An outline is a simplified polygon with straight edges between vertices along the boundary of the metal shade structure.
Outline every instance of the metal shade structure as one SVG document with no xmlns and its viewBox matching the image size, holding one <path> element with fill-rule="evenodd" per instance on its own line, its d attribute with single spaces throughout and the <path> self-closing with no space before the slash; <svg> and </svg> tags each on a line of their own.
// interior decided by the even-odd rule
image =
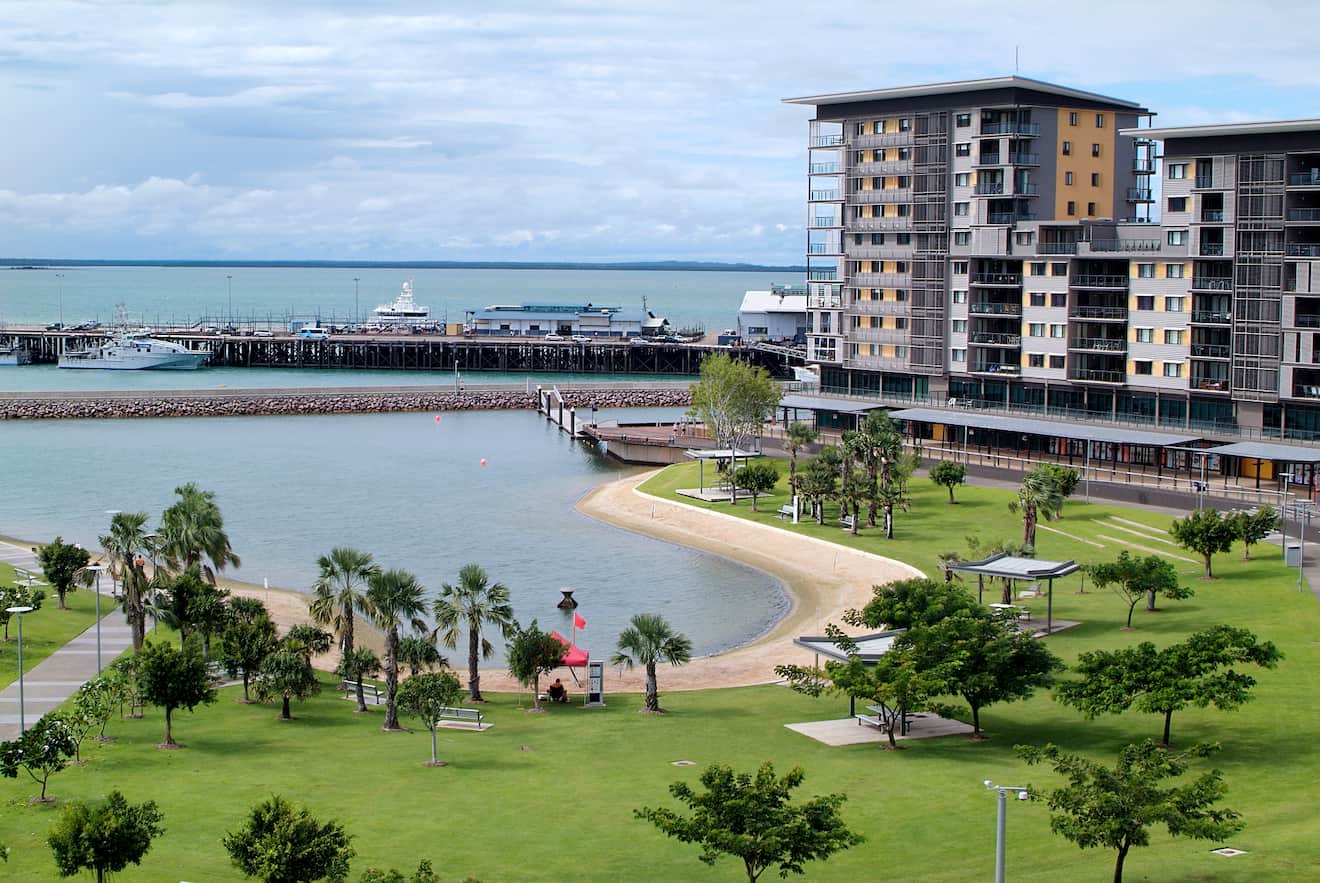
<svg viewBox="0 0 1320 883">
<path fill-rule="evenodd" d="M 866 665 L 875 665 L 881 656 L 891 650 L 898 637 L 905 633 L 906 629 L 897 629 L 865 634 L 852 637 L 858 651 L 856 655 Z M 793 644 L 816 654 L 815 668 L 820 669 L 820 657 L 824 656 L 831 660 L 846 663 L 849 659 L 849 655 L 839 648 L 832 638 L 825 636 L 804 636 L 793 639 Z M 855 701 L 856 697 L 850 695 L 850 715 L 856 714 Z"/>
<path fill-rule="evenodd" d="M 704 463 L 708 460 L 730 460 L 733 467 L 732 471 L 736 471 L 737 458 L 742 458 L 745 462 L 754 457 L 760 456 L 759 452 L 736 449 L 688 449 L 685 453 L 688 458 L 697 460 L 699 464 L 699 492 L 704 490 Z"/>
<path fill-rule="evenodd" d="M 985 576 L 1015 580 L 1048 581 L 1047 603 L 1047 636 L 1052 630 L 1052 595 L 1054 579 L 1066 576 L 1078 571 L 1080 567 L 1073 559 L 1062 562 L 1020 557 L 1001 553 L 978 561 L 947 564 L 949 571 L 977 574 L 978 578 L 978 602 L 981 596 Z"/>
</svg>

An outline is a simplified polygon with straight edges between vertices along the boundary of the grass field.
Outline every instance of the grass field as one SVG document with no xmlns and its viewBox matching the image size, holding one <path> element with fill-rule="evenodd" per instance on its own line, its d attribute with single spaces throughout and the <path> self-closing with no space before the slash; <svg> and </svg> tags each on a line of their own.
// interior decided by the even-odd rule
<svg viewBox="0 0 1320 883">
<path fill-rule="evenodd" d="M 53 589 L 47 588 L 47 596 L 39 610 L 24 616 L 23 627 L 23 670 L 28 671 L 74 637 L 95 623 L 95 594 L 89 591 L 76 591 L 66 596 L 67 610 L 59 610 Z M 0 641 L 0 690 L 17 680 L 17 621 L 10 622 L 8 641 Z M 15 580 L 13 568 L 0 562 L 0 585 L 13 585 Z M 113 610 L 113 603 L 103 597 L 102 616 Z"/>
<path fill-rule="evenodd" d="M 318 816 L 338 818 L 357 839 L 353 879 L 371 864 L 411 868 L 428 857 L 445 880 L 742 880 L 741 864 L 729 858 L 711 869 L 697 861 L 698 849 L 672 841 L 631 815 L 635 807 L 669 803 L 666 786 L 676 780 L 695 782 L 706 764 L 718 761 L 749 770 L 768 758 L 782 770 L 799 764 L 808 772 L 802 795 L 846 791 L 845 818 L 868 842 L 808 869 L 808 880 L 988 880 L 994 861 L 995 800 L 981 781 L 1049 786 L 1054 774 L 1024 767 L 1012 754 L 1015 743 L 1048 741 L 1110 761 L 1126 742 L 1159 735 L 1160 719 L 1138 713 L 1089 721 L 1042 694 L 1027 702 L 987 708 L 982 721 L 992 739 L 978 744 L 956 737 L 911 743 L 905 752 L 884 752 L 873 746 L 829 748 L 783 728 L 785 723 L 847 716 L 845 697 L 805 698 L 778 686 L 668 694 L 660 682 L 667 717 L 638 715 L 638 696 L 608 695 L 608 708 L 557 707 L 542 716 L 525 714 L 520 696 L 495 695 L 486 710 L 495 727 L 484 733 L 441 731 L 441 755 L 451 766 L 428 770 L 428 733 L 381 734 L 379 709 L 363 718 L 333 691 L 295 709 L 296 722 L 280 723 L 277 707 L 236 704 L 237 688 L 227 688 L 216 705 L 176 716 L 175 734 L 189 749 L 161 753 L 162 715 L 111 723 L 115 744 L 89 746 L 89 764 L 54 776 L 49 790 L 60 799 L 94 798 L 117 786 L 133 801 L 155 799 L 164 811 L 166 833 L 128 880 L 238 880 L 219 842 L 252 804 L 274 793 L 308 804 Z M 1229 859 L 1209 854 L 1219 844 L 1170 839 L 1162 833 L 1128 859 L 1128 879 L 1245 881 L 1313 879 L 1320 857 L 1313 821 L 1320 807 L 1320 713 L 1311 693 L 1320 653 L 1320 606 L 1282 565 L 1278 548 L 1261 544 L 1245 564 L 1239 551 L 1216 558 L 1217 582 L 1202 582 L 1198 564 L 1174 560 L 1197 596 L 1136 617 L 1136 632 L 1120 631 L 1125 611 L 1115 595 L 1086 590 L 1075 576 L 1055 587 L 1055 615 L 1084 623 L 1047 640 L 1066 662 L 1084 650 L 1148 639 L 1163 643 L 1210 624 L 1228 622 L 1251 628 L 1287 654 L 1279 670 L 1260 672 L 1255 700 L 1237 712 L 1187 711 L 1174 715 L 1174 742 L 1219 741 L 1224 751 L 1210 762 L 1226 771 L 1229 806 L 1243 812 L 1248 827 L 1230 843 L 1249 854 Z M 1013 536 L 1021 527 L 1004 508 L 1010 493 L 969 487 L 959 491 L 960 506 L 947 506 L 945 491 L 923 479 L 914 483 L 913 512 L 897 516 L 898 539 L 889 543 L 868 530 L 855 540 L 836 527 L 799 529 L 903 559 L 934 573 L 936 550 L 961 549 L 972 526 Z M 1050 832 L 1044 805 L 1010 803 L 1008 874 L 1014 880 L 1108 880 L 1113 854 L 1080 850 Z M 1070 502 L 1058 527 L 1079 539 L 1041 531 L 1040 557 L 1099 561 L 1135 544 L 1185 553 L 1155 541 L 1168 518 L 1114 507 Z M 58 808 L 26 804 L 36 785 L 23 779 L 0 781 L 0 838 L 13 852 L 3 874 L 23 880 L 57 880 L 44 836 Z M 687 484 L 684 465 L 651 481 L 653 493 Z M 791 530 L 772 516 L 779 499 L 759 518 Z"/>
</svg>

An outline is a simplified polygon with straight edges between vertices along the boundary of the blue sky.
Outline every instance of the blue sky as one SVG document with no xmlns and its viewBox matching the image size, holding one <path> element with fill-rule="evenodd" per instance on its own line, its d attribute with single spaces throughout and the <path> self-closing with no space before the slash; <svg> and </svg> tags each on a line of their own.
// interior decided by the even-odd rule
<svg viewBox="0 0 1320 883">
<path fill-rule="evenodd" d="M 75 258 L 534 260 L 690 259 L 798 263 L 804 244 L 807 108 L 781 104 L 784 97 L 1012 73 L 1014 44 L 1021 44 L 1021 74 L 1142 102 L 1159 112 L 1158 125 L 1320 116 L 1320 60 L 1312 46 L 1320 15 L 1306 2 L 1255 2 L 1250 8 L 1259 25 L 1241 28 L 1237 3 L 1199 0 L 1194 14 L 1181 4 L 1020 2 L 824 3 L 423 2 L 84 2 L 4 0 L 0 13 L 0 255 Z"/>
</svg>

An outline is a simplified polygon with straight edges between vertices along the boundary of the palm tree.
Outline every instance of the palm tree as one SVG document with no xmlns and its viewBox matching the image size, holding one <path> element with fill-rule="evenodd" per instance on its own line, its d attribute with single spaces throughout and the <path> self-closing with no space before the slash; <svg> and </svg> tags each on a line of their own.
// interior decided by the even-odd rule
<svg viewBox="0 0 1320 883">
<path fill-rule="evenodd" d="M 480 633 L 484 624 L 495 625 L 506 640 L 512 638 L 517 629 L 508 588 L 501 583 L 490 584 L 488 574 L 478 564 L 467 564 L 460 569 L 458 585 L 443 584 L 440 594 L 434 604 L 434 616 L 440 636 L 446 647 L 456 650 L 460 631 L 465 628 L 468 632 L 469 689 L 471 701 L 483 701 L 480 691 L 478 663 L 480 658 L 489 658 L 493 652 L 493 645 Z"/>
<path fill-rule="evenodd" d="M 646 670 L 646 694 L 644 711 L 652 713 L 663 713 L 658 698 L 656 667 L 659 662 L 667 662 L 676 667 L 691 661 L 692 641 L 684 635 L 675 633 L 665 619 L 658 614 L 641 613 L 633 616 L 628 627 L 620 634 L 616 651 L 611 658 L 611 664 L 624 666 L 631 670 L 636 662 L 644 665 Z"/>
<path fill-rule="evenodd" d="M 362 681 L 364 677 L 370 675 L 374 676 L 380 669 L 380 662 L 375 653 L 369 648 L 360 647 L 344 652 L 335 673 L 355 687 L 358 706 L 355 713 L 367 713 Z M 413 639 L 403 639 L 402 644 Z"/>
<path fill-rule="evenodd" d="M 1024 524 L 1023 545 L 1032 551 L 1035 547 L 1037 520 L 1053 520 L 1061 514 L 1063 498 L 1054 479 L 1040 468 L 1035 468 L 1025 473 L 1015 501 L 1009 502 L 1009 511 L 1016 513 L 1021 512 Z"/>
<path fill-rule="evenodd" d="M 399 730 L 396 698 L 398 683 L 398 651 L 401 627 L 409 627 L 421 633 L 427 628 L 421 616 L 425 609 L 423 598 L 425 590 L 413 574 L 397 568 L 371 575 L 367 595 L 371 610 L 371 619 L 385 634 L 386 717 L 382 729 Z"/>
<path fill-rule="evenodd" d="M 447 668 L 449 664 L 447 659 L 436 646 L 434 633 L 429 635 L 404 637 L 400 640 L 398 652 L 400 663 L 408 667 L 410 676 L 416 676 L 422 672 L 437 668 Z"/>
<path fill-rule="evenodd" d="M 800 421 L 793 421 L 788 427 L 785 438 L 787 448 L 790 454 L 790 471 L 789 482 L 790 496 L 799 494 L 796 476 L 798 452 L 817 440 L 818 434 L 816 429 Z"/>
<path fill-rule="evenodd" d="M 223 518 L 213 492 L 200 490 L 194 483 L 188 483 L 174 489 L 179 499 L 162 513 L 160 530 L 160 548 L 165 565 L 177 572 L 196 565 L 201 567 L 208 581 L 215 583 L 215 573 L 231 565 L 237 567 L 242 562 L 233 552 L 224 525 Z"/>
<path fill-rule="evenodd" d="M 120 512 L 112 517 L 109 535 L 99 537 L 99 543 L 118 564 L 121 581 L 124 611 L 130 627 L 132 640 L 135 651 L 142 650 L 145 636 L 145 612 L 143 595 L 147 580 L 140 564 L 138 554 L 148 546 L 146 523 L 149 516 L 145 512 L 129 513 Z"/>
<path fill-rule="evenodd" d="M 354 621 L 356 613 L 371 615 L 364 590 L 370 577 L 380 571 L 370 554 L 346 547 L 334 547 L 330 553 L 319 558 L 320 575 L 313 585 L 315 595 L 309 606 L 311 617 L 317 624 L 330 627 L 339 636 L 340 650 L 346 655 L 354 649 Z"/>
</svg>

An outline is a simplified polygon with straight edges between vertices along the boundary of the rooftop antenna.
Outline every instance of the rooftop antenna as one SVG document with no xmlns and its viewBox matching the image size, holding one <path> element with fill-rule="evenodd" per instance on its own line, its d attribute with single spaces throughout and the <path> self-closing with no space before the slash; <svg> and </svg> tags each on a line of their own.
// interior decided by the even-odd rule
<svg viewBox="0 0 1320 883">
<path fill-rule="evenodd" d="M 1015 43 L 1015 76 L 1019 74 L 1020 70 L 1019 65 L 1019 50 L 1020 46 Z"/>
</svg>

